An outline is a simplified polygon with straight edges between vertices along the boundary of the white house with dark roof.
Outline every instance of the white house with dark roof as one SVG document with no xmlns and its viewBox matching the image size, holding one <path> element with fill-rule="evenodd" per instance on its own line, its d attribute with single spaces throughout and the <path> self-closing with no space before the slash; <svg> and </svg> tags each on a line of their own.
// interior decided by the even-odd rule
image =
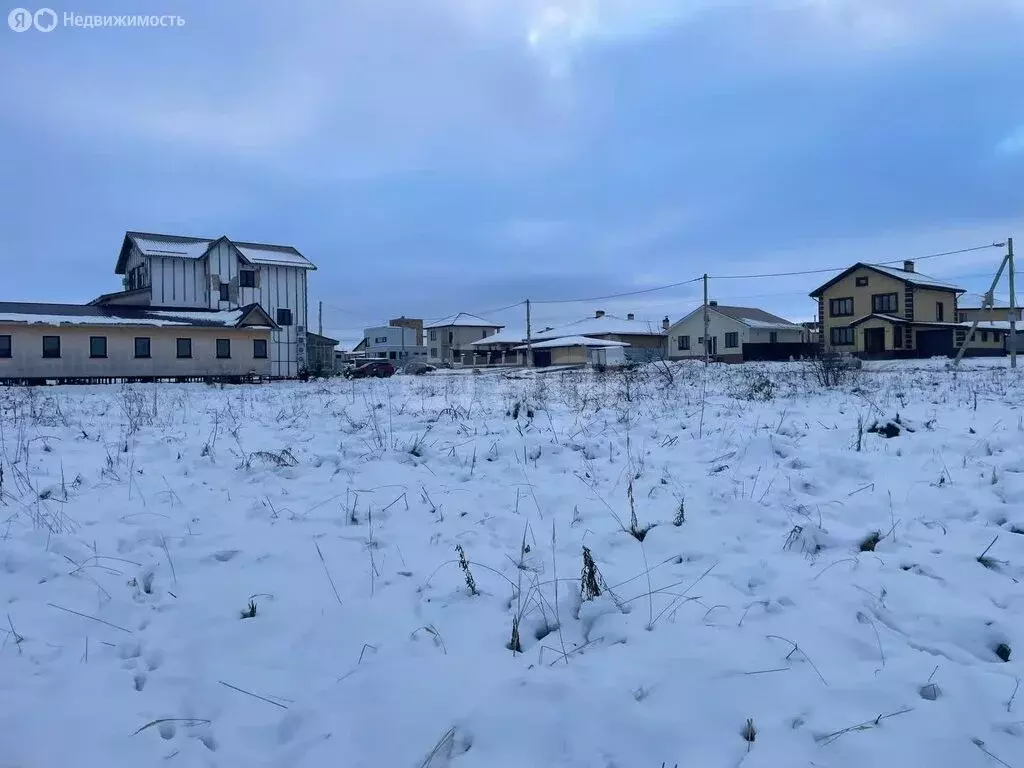
<svg viewBox="0 0 1024 768">
<path fill-rule="evenodd" d="M 720 305 L 714 301 L 708 303 L 708 323 L 705 337 L 703 304 L 668 328 L 668 355 L 670 359 L 703 358 L 706 350 L 709 357 L 726 362 L 741 362 L 746 359 L 785 359 L 811 353 L 811 331 L 799 324 L 756 308 Z M 800 350 L 801 345 L 808 345 L 808 349 Z"/>
<path fill-rule="evenodd" d="M 478 352 L 472 345 L 475 341 L 481 340 L 499 332 L 505 326 L 469 313 L 460 312 L 454 315 L 427 324 L 423 327 L 427 335 L 426 343 L 429 362 L 436 364 L 471 362 L 474 354 Z"/>
<path fill-rule="evenodd" d="M 125 234 L 114 272 L 123 276 L 123 290 L 103 295 L 90 302 L 96 306 L 157 306 L 175 309 L 198 308 L 213 310 L 233 310 L 255 304 L 267 312 L 275 324 L 270 343 L 270 369 L 273 377 L 295 377 L 307 366 L 308 273 L 317 267 L 293 247 L 231 240 L 225 236 L 208 238 L 146 233 L 130 231 Z"/>
</svg>

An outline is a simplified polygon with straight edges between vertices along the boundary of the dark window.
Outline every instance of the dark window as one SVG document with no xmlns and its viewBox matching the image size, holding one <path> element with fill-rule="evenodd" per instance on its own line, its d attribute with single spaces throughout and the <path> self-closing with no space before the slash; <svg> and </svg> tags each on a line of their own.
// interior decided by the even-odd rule
<svg viewBox="0 0 1024 768">
<path fill-rule="evenodd" d="M 682 336 L 679 336 L 677 342 L 678 346 L 678 350 L 683 351 L 690 350 L 690 336 L 686 335 Z"/>
<path fill-rule="evenodd" d="M 396 359 L 396 352 L 391 350 L 388 354 L 389 358 L 393 360 Z"/>
<path fill-rule="evenodd" d="M 862 287 L 867 286 L 869 281 L 867 276 L 857 276 L 856 279 L 856 287 Z"/>
<path fill-rule="evenodd" d="M 224 302 L 228 302 L 230 300 L 229 283 L 221 282 L 219 286 L 219 300 Z"/>
<path fill-rule="evenodd" d="M 151 345 L 149 337 L 136 337 L 134 341 L 135 358 L 151 358 Z"/>
<path fill-rule="evenodd" d="M 216 357 L 222 359 L 231 358 L 230 349 L 230 339 L 216 339 Z"/>
<path fill-rule="evenodd" d="M 965 312 L 959 312 L 958 315 L 958 322 L 962 323 L 967 321 L 967 316 Z"/>
<path fill-rule="evenodd" d="M 266 359 L 268 356 L 268 347 L 266 339 L 255 339 L 253 343 L 253 357 L 256 359 Z"/>
<path fill-rule="evenodd" d="M 107 358 L 107 338 L 104 336 L 90 336 L 90 358 Z"/>
<path fill-rule="evenodd" d="M 256 288 L 256 272 L 253 270 L 241 270 L 239 273 L 239 286 L 243 288 Z"/>
<path fill-rule="evenodd" d="M 777 333 L 776 331 L 771 331 L 769 335 L 769 342 L 773 344 L 777 343 L 778 342 Z"/>
<path fill-rule="evenodd" d="M 944 322 L 944 306 L 943 302 L 936 302 L 936 321 L 940 322 Z"/>
<path fill-rule="evenodd" d="M 725 333 L 725 348 L 738 348 L 739 345 L 738 340 L 738 332 Z"/>
<path fill-rule="evenodd" d="M 436 347 L 432 347 L 431 349 L 430 347 L 430 357 L 435 358 L 438 356 L 438 352 Z"/>
<path fill-rule="evenodd" d="M 12 358 L 12 339 L 11 335 L 0 335 L 0 358 Z"/>
<path fill-rule="evenodd" d="M 852 316 L 854 312 L 854 301 L 851 296 L 846 298 L 838 298 L 830 300 L 830 317 Z"/>
<path fill-rule="evenodd" d="M 851 327 L 834 327 L 830 329 L 830 338 L 832 346 L 839 346 L 852 345 L 854 342 L 854 329 Z"/>
<path fill-rule="evenodd" d="M 291 326 L 293 323 L 292 310 L 287 308 L 279 308 L 277 311 L 277 324 L 281 326 Z"/>
<path fill-rule="evenodd" d="M 61 341 L 59 336 L 42 336 L 42 356 L 45 358 L 61 358 Z"/>
<path fill-rule="evenodd" d="M 176 356 L 180 359 L 187 359 L 192 357 L 192 340 L 189 338 L 176 338 Z"/>
<path fill-rule="evenodd" d="M 898 312 L 898 293 L 888 293 L 886 294 L 876 294 L 872 296 L 872 311 L 879 313 L 887 313 Z"/>
<path fill-rule="evenodd" d="M 894 336 L 894 348 L 903 348 L 903 340 L 904 330 L 902 326 L 894 326 L 893 332 Z"/>
<path fill-rule="evenodd" d="M 448 343 L 452 345 L 453 341 L 454 334 L 451 330 L 448 334 Z"/>
<path fill-rule="evenodd" d="M 988 342 L 988 331 L 982 331 L 981 334 L 981 341 L 984 342 Z"/>
<path fill-rule="evenodd" d="M 432 341 L 436 341 L 437 336 L 436 335 L 436 329 L 431 329 L 429 333 L 429 340 Z"/>
</svg>

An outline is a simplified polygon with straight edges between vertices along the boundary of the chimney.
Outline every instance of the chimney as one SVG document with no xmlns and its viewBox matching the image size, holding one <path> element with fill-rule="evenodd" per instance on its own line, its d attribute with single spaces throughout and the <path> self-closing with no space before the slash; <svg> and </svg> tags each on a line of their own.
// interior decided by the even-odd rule
<svg viewBox="0 0 1024 768">
<path fill-rule="evenodd" d="M 670 327 L 670 321 L 668 317 L 669 316 L 665 316 L 662 322 L 662 328 L 667 331 Z"/>
<path fill-rule="evenodd" d="M 603 310 L 596 310 L 595 314 L 595 318 L 600 318 L 604 317 L 605 313 Z"/>
<path fill-rule="evenodd" d="M 912 273 L 915 271 L 914 266 L 914 260 L 904 260 L 904 271 Z"/>
<path fill-rule="evenodd" d="M 636 318 L 635 317 L 634 313 L 628 313 L 627 316 L 627 320 L 632 321 Z"/>
<path fill-rule="evenodd" d="M 718 306 L 718 302 L 714 300 L 712 300 L 708 302 L 708 303 L 710 307 L 714 307 Z"/>
</svg>

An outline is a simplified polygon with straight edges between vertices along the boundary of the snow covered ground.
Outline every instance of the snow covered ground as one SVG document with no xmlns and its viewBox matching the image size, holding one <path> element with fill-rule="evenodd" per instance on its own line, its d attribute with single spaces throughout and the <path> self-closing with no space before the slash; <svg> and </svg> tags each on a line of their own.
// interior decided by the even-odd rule
<svg viewBox="0 0 1024 768">
<path fill-rule="evenodd" d="M 1015 695 L 1024 657 L 1024 380 L 1002 360 L 968 361 L 956 378 L 937 363 L 869 365 L 839 389 L 822 389 L 801 364 L 654 368 L 631 373 L 462 374 L 236 387 L 171 385 L 0 390 L 0 767 L 259 766 L 374 768 L 643 768 L 941 766 L 1024 765 L 1024 692 Z"/>
</svg>

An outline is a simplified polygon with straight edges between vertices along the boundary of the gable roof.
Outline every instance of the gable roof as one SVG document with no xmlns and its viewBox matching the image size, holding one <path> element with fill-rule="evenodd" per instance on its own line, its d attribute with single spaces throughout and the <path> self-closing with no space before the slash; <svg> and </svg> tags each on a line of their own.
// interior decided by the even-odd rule
<svg viewBox="0 0 1024 768">
<path fill-rule="evenodd" d="M 721 305 L 709 305 L 709 310 L 714 311 L 731 318 L 751 328 L 782 329 L 794 329 L 803 330 L 803 326 L 757 308 Z"/>
<path fill-rule="evenodd" d="M 311 343 L 315 345 L 327 346 L 336 347 L 340 342 L 339 340 L 326 336 L 308 331 L 306 331 L 307 344 Z"/>
<path fill-rule="evenodd" d="M 844 270 L 809 294 L 812 298 L 818 298 L 830 287 L 851 274 L 858 269 L 865 268 L 894 278 L 915 286 L 962 293 L 966 290 L 954 284 L 916 271 L 912 272 L 884 265 L 859 262 Z"/>
<path fill-rule="evenodd" d="M 519 329 L 503 329 L 497 333 L 478 340 L 470 342 L 471 346 L 481 345 L 502 344 L 520 344 L 524 342 L 526 338 L 525 330 Z"/>
<path fill-rule="evenodd" d="M 643 320 L 633 320 L 625 319 L 612 315 L 606 314 L 600 317 L 591 317 L 549 329 L 535 334 L 533 338 L 537 340 L 553 339 L 571 336 L 586 336 L 590 337 L 604 335 L 631 336 L 665 336 L 666 332 L 659 323 Z"/>
<path fill-rule="evenodd" d="M 128 257 L 134 245 L 143 255 L 197 260 L 202 258 L 219 242 L 226 241 L 236 249 L 244 261 L 254 264 L 270 266 L 287 266 L 308 269 L 317 269 L 314 265 L 293 247 L 231 240 L 226 236 L 211 238 L 173 235 L 128 231 L 125 235 L 114 274 L 124 274 Z"/>
<path fill-rule="evenodd" d="M 144 306 L 55 304 L 22 302 L 0 302 L 0 322 L 51 325 L 107 325 L 201 327 L 219 328 L 232 327 L 264 327 L 274 329 L 279 327 L 259 304 L 252 304 L 233 310 L 216 310 L 168 308 Z"/>
<path fill-rule="evenodd" d="M 460 312 L 434 322 L 425 325 L 424 329 L 436 329 L 446 327 L 473 327 L 496 328 L 504 328 L 503 324 L 493 322 L 472 314 L 463 312 Z"/>
</svg>

